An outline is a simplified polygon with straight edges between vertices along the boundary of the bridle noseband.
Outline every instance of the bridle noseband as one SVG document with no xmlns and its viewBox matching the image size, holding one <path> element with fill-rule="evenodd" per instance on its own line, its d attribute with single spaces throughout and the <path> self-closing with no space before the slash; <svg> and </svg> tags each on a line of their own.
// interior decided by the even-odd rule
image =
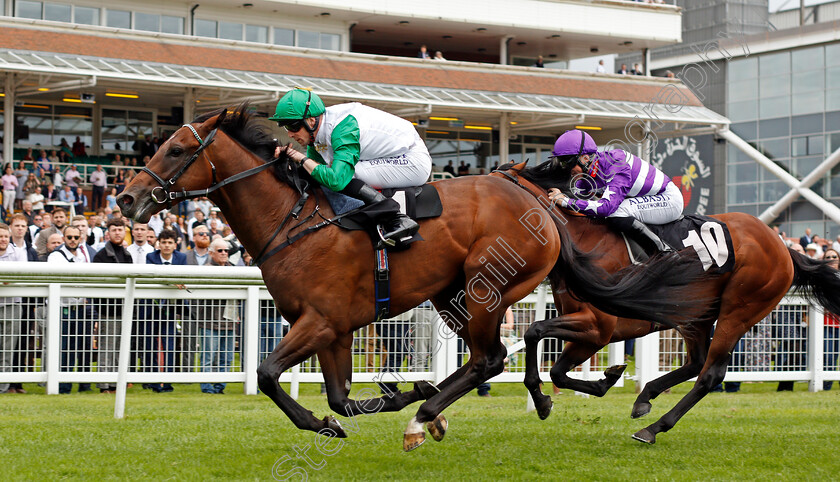
<svg viewBox="0 0 840 482">
<path fill-rule="evenodd" d="M 214 128 L 203 141 L 194 127 L 190 124 L 185 124 L 181 127 L 187 127 L 192 133 L 199 143 L 199 146 L 189 159 L 183 164 L 179 171 L 172 176 L 168 181 L 164 181 L 160 176 L 147 167 L 142 168 L 142 172 L 144 172 L 154 179 L 160 185 L 151 190 L 150 195 L 155 202 L 159 204 L 167 203 L 168 207 L 171 207 L 174 201 L 181 199 L 190 199 L 205 196 L 214 190 L 213 188 L 218 184 L 216 180 L 216 168 L 208 156 L 207 160 L 211 167 L 212 171 L 213 184 L 205 190 L 188 192 L 184 189 L 180 192 L 171 192 L 170 190 L 178 180 L 193 163 L 197 160 L 199 156 L 214 140 L 218 127 Z M 163 197 L 161 200 L 156 193 L 157 189 L 161 191 Z"/>
</svg>

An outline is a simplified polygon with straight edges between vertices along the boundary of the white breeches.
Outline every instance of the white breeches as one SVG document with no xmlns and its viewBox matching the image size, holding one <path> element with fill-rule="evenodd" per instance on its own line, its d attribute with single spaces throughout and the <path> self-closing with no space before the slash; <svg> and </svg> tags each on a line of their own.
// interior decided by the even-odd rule
<svg viewBox="0 0 840 482">
<path fill-rule="evenodd" d="M 677 220 L 682 213 L 684 206 L 684 199 L 679 189 L 673 182 L 669 182 L 664 192 L 660 194 L 627 198 L 620 204 L 618 208 L 610 217 L 633 217 L 647 224 L 664 224 Z"/>
<path fill-rule="evenodd" d="M 424 142 L 418 137 L 416 142 L 408 152 L 402 155 L 388 158 L 368 160 L 361 160 L 356 164 L 354 177 L 366 183 L 375 189 L 392 188 L 402 188 L 422 185 L 428 181 L 431 172 L 432 164 L 431 158 Z"/>
</svg>

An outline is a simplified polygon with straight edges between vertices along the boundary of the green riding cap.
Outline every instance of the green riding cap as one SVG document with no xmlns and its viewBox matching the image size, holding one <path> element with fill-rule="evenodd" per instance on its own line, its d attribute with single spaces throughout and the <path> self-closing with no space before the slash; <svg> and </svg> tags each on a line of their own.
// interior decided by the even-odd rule
<svg viewBox="0 0 840 482">
<path fill-rule="evenodd" d="M 319 116 L 325 112 L 325 106 L 322 100 L 315 94 L 308 90 L 296 88 L 286 93 L 279 101 L 276 107 L 275 115 L 268 119 L 278 122 L 300 120 L 306 118 Z M 307 109 L 307 102 L 309 104 Z"/>
</svg>

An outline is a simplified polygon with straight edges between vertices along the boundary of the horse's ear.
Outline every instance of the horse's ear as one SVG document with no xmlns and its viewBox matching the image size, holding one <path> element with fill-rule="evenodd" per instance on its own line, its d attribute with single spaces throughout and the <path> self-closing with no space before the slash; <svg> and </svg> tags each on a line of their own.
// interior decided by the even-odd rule
<svg viewBox="0 0 840 482">
<path fill-rule="evenodd" d="M 218 114 L 217 119 L 214 125 L 214 129 L 218 128 L 221 126 L 225 119 L 227 115 L 228 111 L 228 109 L 223 109 L 219 115 Z"/>
</svg>

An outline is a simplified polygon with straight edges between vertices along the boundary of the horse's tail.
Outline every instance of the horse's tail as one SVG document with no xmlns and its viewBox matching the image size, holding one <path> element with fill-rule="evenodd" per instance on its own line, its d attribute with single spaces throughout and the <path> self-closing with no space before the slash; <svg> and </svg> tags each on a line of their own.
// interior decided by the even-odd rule
<svg viewBox="0 0 840 482">
<path fill-rule="evenodd" d="M 840 273 L 828 265 L 825 261 L 815 260 L 788 248 L 794 267 L 794 277 L 792 283 L 795 292 L 809 300 L 818 304 L 830 312 L 840 315 Z"/>
<path fill-rule="evenodd" d="M 675 254 L 653 257 L 644 264 L 632 265 L 610 274 L 595 263 L 599 256 L 579 250 L 574 244 L 562 223 L 556 222 L 561 238 L 561 251 L 558 261 L 548 276 L 555 287 L 562 280 L 572 296 L 614 316 L 652 321 L 675 327 L 686 324 L 708 309 L 710 301 L 693 294 L 689 285 L 699 280 L 704 275 L 695 259 Z"/>
</svg>

